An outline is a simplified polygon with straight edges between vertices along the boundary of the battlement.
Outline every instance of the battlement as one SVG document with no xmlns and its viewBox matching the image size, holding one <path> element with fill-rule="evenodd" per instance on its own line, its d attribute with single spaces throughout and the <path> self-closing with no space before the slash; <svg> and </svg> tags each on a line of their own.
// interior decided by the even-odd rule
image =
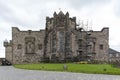
<svg viewBox="0 0 120 80">
<path fill-rule="evenodd" d="M 59 28 L 57 27 L 61 27 L 66 28 L 64 27 L 73 28 L 75 29 L 76 25 L 76 17 L 71 18 L 70 16 L 69 18 L 69 14 L 68 11 L 65 15 L 61 10 L 58 14 L 55 12 L 54 11 L 53 17 L 49 18 L 51 17 L 46 17 L 46 29 L 49 30 L 50 30 L 56 27 Z M 69 26 L 70 27 L 68 27 L 68 26 Z"/>
<path fill-rule="evenodd" d="M 4 44 L 4 47 L 7 47 L 12 46 L 12 40 L 9 41 L 9 43 L 6 39 L 3 44 Z"/>
</svg>

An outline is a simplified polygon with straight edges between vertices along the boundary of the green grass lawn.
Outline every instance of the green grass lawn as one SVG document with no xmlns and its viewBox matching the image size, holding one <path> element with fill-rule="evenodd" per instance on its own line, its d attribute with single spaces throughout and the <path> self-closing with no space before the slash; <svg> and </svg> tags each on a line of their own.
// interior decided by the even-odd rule
<svg viewBox="0 0 120 80">
<path fill-rule="evenodd" d="M 70 63 L 66 63 L 67 67 L 68 67 L 67 70 L 64 70 L 63 66 L 66 64 L 62 64 L 48 63 L 42 63 L 40 64 L 26 64 L 14 65 L 14 67 L 24 69 L 35 70 L 39 70 L 54 71 L 60 71 L 75 72 L 89 73 L 100 74 L 111 74 L 120 75 L 120 68 L 116 68 L 109 64 L 80 64 Z"/>
</svg>

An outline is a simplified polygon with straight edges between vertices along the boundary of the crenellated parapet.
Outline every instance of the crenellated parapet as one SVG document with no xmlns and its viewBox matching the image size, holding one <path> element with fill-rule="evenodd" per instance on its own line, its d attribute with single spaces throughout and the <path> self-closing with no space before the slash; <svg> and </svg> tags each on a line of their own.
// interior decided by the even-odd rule
<svg viewBox="0 0 120 80">
<path fill-rule="evenodd" d="M 55 12 L 54 11 L 53 17 L 49 18 L 51 17 L 46 17 L 46 30 L 50 30 L 54 28 L 67 28 L 72 29 L 70 28 L 75 29 L 76 25 L 76 17 L 70 18 L 69 15 L 68 11 L 65 15 L 61 10 L 58 14 Z"/>
<path fill-rule="evenodd" d="M 8 47 L 12 46 L 12 40 L 9 41 L 9 43 L 6 39 L 3 44 L 4 44 L 4 47 Z"/>
</svg>

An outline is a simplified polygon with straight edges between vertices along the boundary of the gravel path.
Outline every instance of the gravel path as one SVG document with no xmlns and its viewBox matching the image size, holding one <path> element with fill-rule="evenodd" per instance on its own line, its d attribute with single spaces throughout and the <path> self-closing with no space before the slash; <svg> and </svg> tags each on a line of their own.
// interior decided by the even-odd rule
<svg viewBox="0 0 120 80">
<path fill-rule="evenodd" d="M 91 74 L 77 73 L 61 72 L 44 71 L 28 70 L 17 69 L 11 66 L 0 66 L 0 80 L 120 80 L 120 76 L 116 75 L 109 75 L 95 74 Z"/>
</svg>

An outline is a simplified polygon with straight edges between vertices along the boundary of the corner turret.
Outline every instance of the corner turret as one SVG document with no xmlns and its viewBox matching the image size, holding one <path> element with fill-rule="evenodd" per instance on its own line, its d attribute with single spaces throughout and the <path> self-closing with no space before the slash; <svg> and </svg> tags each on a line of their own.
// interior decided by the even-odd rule
<svg viewBox="0 0 120 80">
<path fill-rule="evenodd" d="M 11 39 L 9 43 L 7 39 L 6 39 L 3 44 L 5 48 L 6 47 L 13 45 L 12 44 L 12 43 Z"/>
</svg>

